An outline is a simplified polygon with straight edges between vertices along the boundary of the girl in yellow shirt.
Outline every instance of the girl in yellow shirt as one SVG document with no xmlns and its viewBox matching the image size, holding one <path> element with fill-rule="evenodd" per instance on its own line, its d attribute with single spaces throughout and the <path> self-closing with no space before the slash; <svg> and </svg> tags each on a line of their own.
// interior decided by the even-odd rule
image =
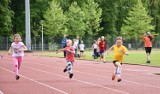
<svg viewBox="0 0 160 94">
<path fill-rule="evenodd" d="M 108 56 L 109 55 L 109 51 L 113 49 L 114 51 L 114 57 L 112 58 L 114 58 L 113 62 L 116 67 L 116 69 L 112 77 L 112 81 L 113 79 L 114 81 L 117 76 L 117 81 L 120 82 L 121 80 L 121 76 L 120 78 L 121 72 L 121 68 L 123 60 L 123 56 L 124 54 L 127 55 L 129 54 L 127 48 L 126 47 L 122 45 L 122 38 L 118 37 L 117 39 L 116 37 L 116 42 L 112 47 L 111 46 L 107 52 Z"/>
</svg>

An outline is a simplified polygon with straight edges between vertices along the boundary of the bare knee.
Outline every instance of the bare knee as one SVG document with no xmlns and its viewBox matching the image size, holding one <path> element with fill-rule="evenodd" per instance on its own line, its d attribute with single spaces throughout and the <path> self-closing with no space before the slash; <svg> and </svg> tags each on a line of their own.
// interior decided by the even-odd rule
<svg viewBox="0 0 160 94">
<path fill-rule="evenodd" d="M 121 67 L 121 63 L 120 62 L 116 62 L 115 64 L 117 67 Z"/>
</svg>

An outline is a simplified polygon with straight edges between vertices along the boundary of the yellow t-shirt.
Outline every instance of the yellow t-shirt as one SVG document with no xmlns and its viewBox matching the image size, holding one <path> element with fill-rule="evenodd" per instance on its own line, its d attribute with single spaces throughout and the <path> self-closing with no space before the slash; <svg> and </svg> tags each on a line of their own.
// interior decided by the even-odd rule
<svg viewBox="0 0 160 94">
<path fill-rule="evenodd" d="M 128 51 L 126 47 L 122 45 L 120 47 L 117 47 L 117 45 L 114 45 L 113 48 L 114 49 L 114 60 L 117 60 L 117 61 L 122 63 L 123 60 L 123 55 L 125 54 L 123 52 L 127 52 Z M 123 52 L 122 51 L 123 51 Z"/>
</svg>

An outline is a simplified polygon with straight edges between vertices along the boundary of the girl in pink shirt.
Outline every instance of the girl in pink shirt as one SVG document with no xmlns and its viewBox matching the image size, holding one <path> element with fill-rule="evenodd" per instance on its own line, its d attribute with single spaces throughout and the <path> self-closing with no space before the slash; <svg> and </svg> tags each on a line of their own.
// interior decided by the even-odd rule
<svg viewBox="0 0 160 94">
<path fill-rule="evenodd" d="M 26 51 L 27 49 L 27 47 L 23 44 L 24 43 L 20 41 L 22 40 L 20 35 L 19 34 L 15 34 L 13 37 L 14 42 L 12 43 L 10 48 L 8 52 L 9 56 L 11 53 L 12 55 L 14 66 L 14 70 L 16 74 L 16 79 L 17 81 L 20 77 L 18 73 L 19 70 L 23 59 L 25 49 Z"/>
</svg>

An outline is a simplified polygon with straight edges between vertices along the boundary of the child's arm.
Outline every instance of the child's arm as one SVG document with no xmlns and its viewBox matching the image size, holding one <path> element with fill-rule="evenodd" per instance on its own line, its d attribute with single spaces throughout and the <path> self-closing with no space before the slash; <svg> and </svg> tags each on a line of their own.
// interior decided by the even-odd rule
<svg viewBox="0 0 160 94">
<path fill-rule="evenodd" d="M 128 55 L 129 55 L 129 52 L 127 50 L 126 52 L 122 51 L 123 54 Z"/>
<path fill-rule="evenodd" d="M 27 47 L 24 45 L 21 47 L 24 48 L 20 50 L 25 51 L 27 50 Z"/>
<path fill-rule="evenodd" d="M 64 49 L 58 49 L 60 50 L 56 51 L 56 55 L 57 54 L 62 51 L 64 51 Z"/>
<path fill-rule="evenodd" d="M 124 47 L 124 49 L 122 51 L 123 54 L 128 55 L 129 55 L 129 53 L 126 47 Z"/>
<path fill-rule="evenodd" d="M 11 46 L 8 51 L 8 55 L 10 55 L 12 51 L 12 50 Z"/>
<path fill-rule="evenodd" d="M 145 34 L 143 35 L 142 35 L 141 39 L 144 40 L 145 40 L 145 38 L 146 34 Z"/>
<path fill-rule="evenodd" d="M 113 46 L 109 48 L 107 52 L 107 55 L 109 55 L 109 51 L 113 49 Z"/>
</svg>

